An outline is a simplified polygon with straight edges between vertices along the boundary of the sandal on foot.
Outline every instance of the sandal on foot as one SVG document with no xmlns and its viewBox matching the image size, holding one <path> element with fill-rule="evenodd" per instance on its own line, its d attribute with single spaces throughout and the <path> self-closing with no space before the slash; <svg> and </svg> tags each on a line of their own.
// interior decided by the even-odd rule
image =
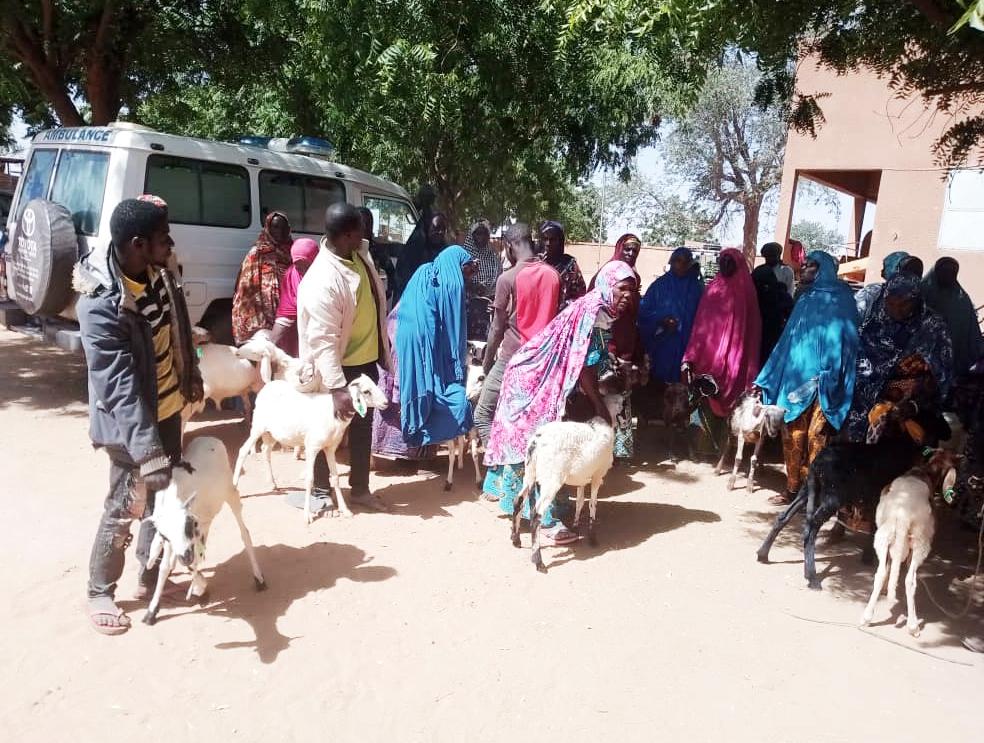
<svg viewBox="0 0 984 743">
<path fill-rule="evenodd" d="M 484 502 L 491 503 L 498 503 L 500 499 L 500 496 L 491 494 L 483 491 L 479 495 L 479 500 Z"/>
<path fill-rule="evenodd" d="M 95 599 L 90 599 L 88 607 L 88 615 L 93 629 L 101 634 L 112 636 L 120 635 L 128 631 L 131 626 L 131 621 L 127 614 L 120 608 L 114 602 L 109 596 Z"/>
<path fill-rule="evenodd" d="M 789 494 L 782 493 L 784 494 L 777 494 L 768 498 L 767 502 L 771 505 L 780 506 L 788 506 L 791 502 L 791 498 Z"/>
<path fill-rule="evenodd" d="M 542 531 L 539 538 L 541 546 L 561 546 L 570 544 L 575 542 L 579 539 L 578 535 L 562 524 L 556 526 Z"/>
</svg>

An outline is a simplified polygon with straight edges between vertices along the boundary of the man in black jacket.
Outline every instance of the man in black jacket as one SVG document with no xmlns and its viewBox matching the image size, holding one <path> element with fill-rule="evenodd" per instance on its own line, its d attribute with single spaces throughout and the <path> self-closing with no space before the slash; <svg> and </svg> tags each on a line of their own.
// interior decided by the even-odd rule
<svg viewBox="0 0 984 743">
<path fill-rule="evenodd" d="M 201 395 L 201 382 L 187 338 L 187 315 L 173 276 L 160 268 L 168 263 L 174 243 L 170 237 L 166 206 L 157 199 L 128 199 L 116 206 L 110 221 L 111 244 L 108 251 L 92 251 L 75 267 L 75 287 L 80 293 L 77 310 L 88 369 L 90 437 L 95 447 L 105 448 L 110 458 L 110 488 L 91 554 L 87 609 L 94 629 L 104 634 L 120 634 L 128 630 L 131 620 L 115 605 L 115 588 L 123 570 L 125 550 L 131 540 L 130 527 L 133 518 L 142 519 L 152 511 L 154 493 L 169 486 L 172 466 L 181 456 L 181 408 Z M 141 565 L 138 597 L 148 597 L 156 584 L 156 571 L 144 570 L 154 533 L 150 520 L 142 522 L 136 552 Z"/>
</svg>

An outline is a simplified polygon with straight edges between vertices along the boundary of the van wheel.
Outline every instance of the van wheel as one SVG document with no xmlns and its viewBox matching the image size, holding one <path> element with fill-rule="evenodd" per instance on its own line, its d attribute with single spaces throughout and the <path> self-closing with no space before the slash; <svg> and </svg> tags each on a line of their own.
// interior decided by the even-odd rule
<svg viewBox="0 0 984 743">
<path fill-rule="evenodd" d="M 212 342 L 227 345 L 235 345 L 232 330 L 232 299 L 226 299 L 213 301 L 199 320 L 198 325 L 208 330 L 211 336 Z"/>
</svg>

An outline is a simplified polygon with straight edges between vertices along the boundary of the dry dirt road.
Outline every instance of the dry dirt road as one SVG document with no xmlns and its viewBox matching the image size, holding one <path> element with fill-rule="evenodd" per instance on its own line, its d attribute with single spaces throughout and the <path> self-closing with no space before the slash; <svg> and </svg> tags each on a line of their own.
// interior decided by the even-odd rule
<svg viewBox="0 0 984 743">
<path fill-rule="evenodd" d="M 540 575 L 508 541 L 506 521 L 476 501 L 463 479 L 454 492 L 444 493 L 434 472 L 410 478 L 374 473 L 374 487 L 392 506 L 392 513 L 319 520 L 310 526 L 277 495 L 266 494 L 262 469 L 254 460 L 242 485 L 245 512 L 270 589 L 256 594 L 234 522 L 227 513 L 216 518 L 208 551 L 211 603 L 203 607 L 165 608 L 156 627 L 142 625 L 143 606 L 126 601 L 135 627 L 121 638 L 93 633 L 82 610 L 88 554 L 107 485 L 107 457 L 88 446 L 82 360 L 0 331 L 0 559 L 4 600 L 0 608 L 0 728 L 8 741 L 516 741 L 925 741 L 943 734 L 951 741 L 980 740 L 983 660 L 959 646 L 962 633 L 981 627 L 981 608 L 962 622 L 950 622 L 919 592 L 926 629 L 917 641 L 892 624 L 889 604 L 881 603 L 871 635 L 855 629 L 873 572 L 860 564 L 854 543 L 819 548 L 818 564 L 825 577 L 822 593 L 806 590 L 795 529 L 777 543 L 770 566 L 757 564 L 753 554 L 776 510 L 764 503 L 771 491 L 729 493 L 704 465 L 659 472 L 652 464 L 610 475 L 599 511 L 600 546 L 548 550 L 549 575 Z M 945 605 L 956 608 L 961 595 L 946 592 L 951 578 L 968 576 L 972 538 L 944 530 L 924 574 Z M 194 435 L 216 435 L 237 447 L 245 432 L 228 414 L 221 420 L 195 424 Z M 290 482 L 300 464 L 278 453 L 274 466 Z M 135 562 L 131 552 L 119 596 L 133 595 Z M 782 482 L 774 470 L 765 474 L 766 487 Z"/>
</svg>

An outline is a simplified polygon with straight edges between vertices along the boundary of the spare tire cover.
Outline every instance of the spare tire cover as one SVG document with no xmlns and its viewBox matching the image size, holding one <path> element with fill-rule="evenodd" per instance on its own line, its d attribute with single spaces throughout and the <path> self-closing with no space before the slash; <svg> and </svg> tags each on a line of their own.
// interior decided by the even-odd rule
<svg viewBox="0 0 984 743">
<path fill-rule="evenodd" d="M 14 229 L 10 246 L 12 274 L 10 278 L 11 295 L 20 307 L 29 314 L 56 315 L 68 305 L 73 296 L 72 281 L 73 268 L 78 259 L 78 241 L 71 213 L 65 206 L 49 201 L 37 199 L 28 203 Z"/>
</svg>

